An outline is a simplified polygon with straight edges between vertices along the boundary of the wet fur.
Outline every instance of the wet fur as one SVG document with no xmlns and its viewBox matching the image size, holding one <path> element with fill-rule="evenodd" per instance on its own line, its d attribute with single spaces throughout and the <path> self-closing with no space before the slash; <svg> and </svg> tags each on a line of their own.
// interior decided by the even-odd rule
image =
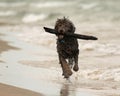
<svg viewBox="0 0 120 96">
<path fill-rule="evenodd" d="M 56 22 L 55 26 L 55 30 L 61 34 L 59 35 L 57 35 L 58 39 L 57 40 L 57 50 L 59 59 L 59 63 L 60 63 L 62 68 L 63 74 L 64 77 L 67 78 L 72 75 L 72 69 L 71 71 L 72 67 L 74 71 L 78 71 L 79 70 L 78 63 L 78 54 L 79 56 L 78 42 L 76 38 L 69 37 L 62 35 L 63 34 L 67 32 L 74 33 L 75 31 L 75 27 L 73 23 L 68 19 L 64 17 L 63 19 L 58 19 Z"/>
</svg>

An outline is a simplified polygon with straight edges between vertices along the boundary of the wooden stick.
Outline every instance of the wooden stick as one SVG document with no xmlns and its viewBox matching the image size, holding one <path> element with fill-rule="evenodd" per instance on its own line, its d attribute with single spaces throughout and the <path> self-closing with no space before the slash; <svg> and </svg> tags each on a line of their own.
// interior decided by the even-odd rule
<svg viewBox="0 0 120 96">
<path fill-rule="evenodd" d="M 98 40 L 98 38 L 93 36 L 82 35 L 74 33 L 64 33 L 66 34 L 61 34 L 63 35 L 76 38 L 78 39 L 89 40 Z M 51 29 L 51 28 L 44 27 L 44 30 L 49 33 L 51 33 L 56 35 L 60 34 L 54 29 Z"/>
</svg>

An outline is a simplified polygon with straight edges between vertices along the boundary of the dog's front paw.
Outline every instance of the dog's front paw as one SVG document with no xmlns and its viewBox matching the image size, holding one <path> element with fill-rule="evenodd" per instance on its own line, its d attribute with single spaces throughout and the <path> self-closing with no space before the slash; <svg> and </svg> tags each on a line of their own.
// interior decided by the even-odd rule
<svg viewBox="0 0 120 96">
<path fill-rule="evenodd" d="M 68 71 L 70 72 L 65 72 L 64 74 L 64 78 L 68 78 L 72 75 L 72 71 Z"/>
<path fill-rule="evenodd" d="M 64 64 L 62 65 L 63 73 L 63 74 L 65 78 L 69 78 L 72 74 L 72 71 L 68 64 Z"/>
<path fill-rule="evenodd" d="M 79 69 L 78 65 L 75 64 L 73 68 L 74 71 L 78 71 Z"/>
</svg>

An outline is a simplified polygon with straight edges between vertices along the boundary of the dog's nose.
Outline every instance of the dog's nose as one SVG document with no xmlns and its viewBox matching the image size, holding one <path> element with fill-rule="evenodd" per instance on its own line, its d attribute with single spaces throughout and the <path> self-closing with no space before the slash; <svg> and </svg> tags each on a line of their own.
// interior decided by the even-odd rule
<svg viewBox="0 0 120 96">
<path fill-rule="evenodd" d="M 59 34 L 64 34 L 65 32 L 65 30 L 61 29 L 59 30 Z"/>
<path fill-rule="evenodd" d="M 63 30 L 62 29 L 58 32 L 63 33 Z"/>
</svg>

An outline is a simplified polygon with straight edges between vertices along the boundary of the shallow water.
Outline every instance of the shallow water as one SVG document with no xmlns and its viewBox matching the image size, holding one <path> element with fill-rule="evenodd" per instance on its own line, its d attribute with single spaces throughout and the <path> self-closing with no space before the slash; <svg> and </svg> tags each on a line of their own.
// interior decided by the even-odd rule
<svg viewBox="0 0 120 96">
<path fill-rule="evenodd" d="M 38 67 L 33 67 L 20 64 L 19 61 L 24 60 L 44 60 L 42 61 L 48 60 L 43 56 L 41 55 L 45 54 L 51 61 L 53 58 L 54 57 L 50 58 L 51 57 L 47 56 L 47 54 L 51 54 L 52 50 L 50 50 L 43 47 L 32 46 L 26 43 L 20 41 L 15 38 L 12 33 L 10 35 L 8 32 L 6 36 L 4 36 L 4 40 L 6 41 L 13 42 L 9 45 L 19 48 L 19 50 L 11 50 L 7 52 L 7 51 L 2 53 L 1 56 L 2 60 L 6 61 L 5 62 L 0 64 L 0 83 L 3 83 L 19 87 L 42 93 L 43 95 L 48 96 L 86 96 L 95 96 L 97 95 L 92 95 L 92 93 L 85 91 L 87 92 L 85 92 L 78 88 L 73 84 L 66 80 L 62 78 L 61 73 L 60 66 L 59 68 L 55 68 L 50 66 L 50 68 Z M 35 52 L 39 50 L 43 50 L 40 57 L 33 55 L 28 55 L 33 51 Z M 50 53 L 46 53 L 45 49 Z"/>
<path fill-rule="evenodd" d="M 120 12 L 119 14 L 120 9 L 119 5 L 120 1 L 118 0 L 114 1 L 114 0 L 75 0 L 74 1 L 70 0 L 65 0 L 67 1 L 61 0 L 24 0 L 18 1 L 20 0 L 11 0 L 13 1 L 7 0 L 0 0 L 0 20 L 1 24 L 22 24 L 26 23 L 28 24 L 32 23 L 37 24 L 45 24 L 47 23 L 50 24 L 54 23 L 54 18 L 64 17 L 63 16 L 69 17 L 76 22 L 76 24 L 87 22 L 93 23 L 97 22 L 101 22 L 105 21 L 107 22 L 118 23 L 119 25 L 120 20 L 119 15 L 120 17 Z M 65 9 L 67 10 L 64 10 Z"/>
<path fill-rule="evenodd" d="M 117 63 L 113 63 L 114 61 L 109 63 L 109 66 L 106 65 L 106 61 L 103 59 L 105 58 L 109 60 L 112 58 L 112 59 L 120 61 L 119 60 L 119 55 L 113 54 L 112 56 L 108 53 L 101 54 L 96 52 L 94 48 L 96 48 L 92 45 L 93 47 L 85 47 L 85 48 L 81 53 L 79 59 L 80 67 L 80 71 L 76 73 L 73 74 L 70 79 L 70 82 L 66 81 L 61 75 L 61 69 L 57 59 L 57 54 L 53 46 L 51 47 L 46 47 L 46 45 L 37 45 L 32 42 L 25 42 L 23 38 L 19 38 L 19 37 L 24 36 L 26 36 L 26 34 L 18 32 L 16 31 L 19 30 L 13 27 L 12 29 L 11 28 L 11 27 L 4 31 L 4 27 L 0 29 L 3 31 L 0 33 L 5 35 L 1 35 L 1 39 L 4 41 L 8 42 L 8 45 L 13 47 L 17 49 L 8 49 L 7 51 L 3 51 L 0 57 L 1 57 L 2 62 L 0 62 L 0 82 L 31 90 L 39 92 L 45 95 L 46 96 L 82 96 L 93 96 L 98 94 L 102 96 L 105 94 L 109 96 L 109 94 L 119 94 L 120 85 L 119 81 L 120 79 L 119 75 L 120 73 L 119 64 Z M 89 57 L 89 52 L 92 52 L 93 57 Z M 12 32 L 7 32 L 7 30 L 8 30 L 15 30 Z M 87 51 L 84 51 L 87 48 L 91 48 Z M 31 33 L 27 34 L 27 35 L 29 39 L 29 37 Z M 50 36 L 51 40 L 54 36 Z M 95 63 L 93 63 L 89 61 L 93 61 Z M 89 66 L 89 63 L 91 63 L 91 66 Z M 35 34 L 34 34 L 32 38 L 33 38 Z M 106 90 L 110 90 L 109 92 Z M 111 83 L 111 85 L 108 84 Z M 33 31 L 36 32 L 38 31 Z M 97 62 L 99 61 L 100 63 Z M 68 94 L 66 95 L 63 94 Z"/>
</svg>

